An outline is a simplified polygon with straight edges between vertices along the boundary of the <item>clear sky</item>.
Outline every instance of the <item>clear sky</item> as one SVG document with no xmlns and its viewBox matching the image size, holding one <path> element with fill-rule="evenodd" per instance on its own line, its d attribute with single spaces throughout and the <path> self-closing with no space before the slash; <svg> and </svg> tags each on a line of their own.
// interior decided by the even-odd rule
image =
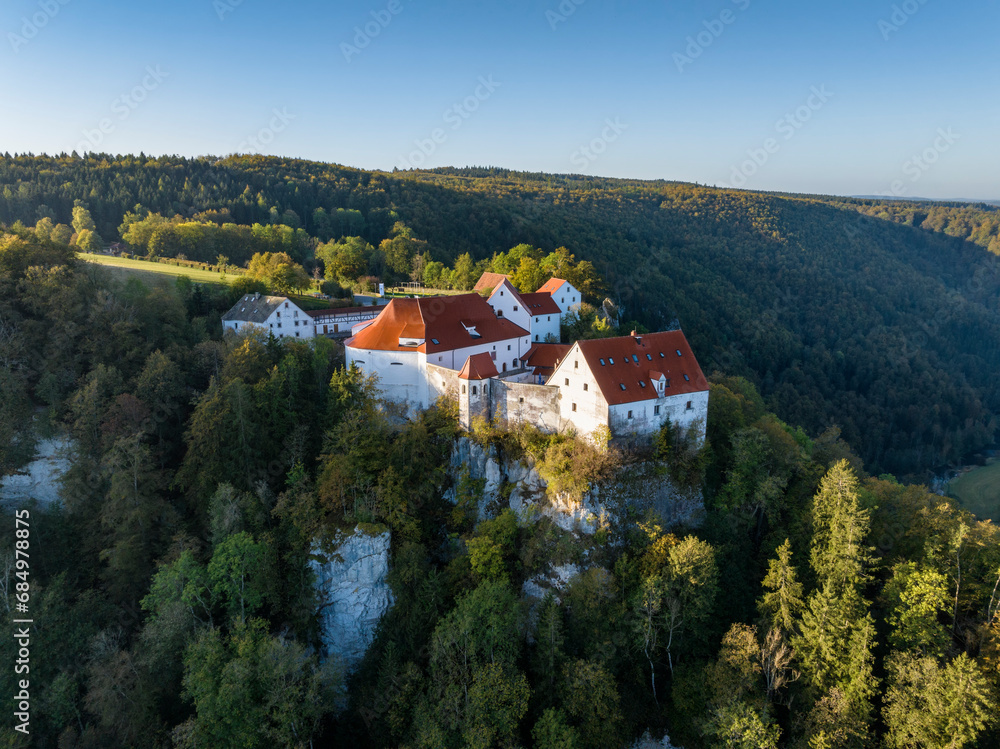
<svg viewBox="0 0 1000 749">
<path fill-rule="evenodd" d="M 1000 199 L 1000 3 L 995 0 L 690 0 L 484 0 L 477 2 L 450 0 L 5 0 L 0 7 L 0 149 L 12 152 L 96 151 L 196 155 L 254 151 L 373 168 L 491 165 L 523 170 L 685 181 L 797 192 Z"/>
</svg>

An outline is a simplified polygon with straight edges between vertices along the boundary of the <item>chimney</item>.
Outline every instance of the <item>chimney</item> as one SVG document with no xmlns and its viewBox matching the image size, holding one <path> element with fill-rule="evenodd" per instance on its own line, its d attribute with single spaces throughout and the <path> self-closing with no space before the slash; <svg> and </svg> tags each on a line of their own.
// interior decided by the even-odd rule
<svg viewBox="0 0 1000 749">
<path fill-rule="evenodd" d="M 637 344 L 637 345 L 641 345 L 642 340 L 641 336 L 637 334 L 637 331 L 633 329 L 630 334 L 635 340 Z"/>
</svg>

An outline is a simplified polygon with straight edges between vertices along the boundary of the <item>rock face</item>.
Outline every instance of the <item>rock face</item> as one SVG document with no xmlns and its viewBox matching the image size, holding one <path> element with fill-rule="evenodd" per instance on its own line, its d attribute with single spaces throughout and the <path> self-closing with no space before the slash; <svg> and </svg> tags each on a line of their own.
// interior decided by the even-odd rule
<svg viewBox="0 0 1000 749">
<path fill-rule="evenodd" d="M 59 498 L 60 480 L 70 465 L 68 457 L 73 447 L 73 442 L 65 437 L 39 441 L 35 459 L 22 469 L 0 479 L 0 502 L 22 503 L 35 498 L 40 504 L 50 504 Z"/>
<path fill-rule="evenodd" d="M 611 520 L 628 506 L 642 512 L 651 509 L 660 515 L 666 525 L 698 526 L 704 517 L 703 498 L 699 490 L 681 491 L 655 464 L 643 463 L 627 466 L 617 472 L 615 480 L 593 488 L 580 501 L 565 495 L 548 496 L 546 489 L 547 484 L 531 463 L 517 460 L 500 460 L 493 448 L 486 449 L 465 438 L 459 438 L 452 451 L 451 468 L 456 482 L 464 469 L 468 469 L 470 478 L 484 481 L 483 495 L 479 504 L 479 520 L 493 517 L 507 505 L 523 519 L 535 513 L 549 517 L 563 530 L 592 535 L 604 520 Z"/>
<path fill-rule="evenodd" d="M 326 555 L 314 550 L 317 555 L 325 557 L 325 561 L 315 560 L 310 563 L 316 574 L 316 583 L 321 602 L 320 618 L 321 634 L 327 655 L 339 657 L 349 670 L 359 663 L 373 640 L 378 623 L 393 604 L 393 597 L 386 579 L 389 569 L 390 532 L 370 533 L 359 526 L 350 534 L 338 539 L 333 553 Z"/>
</svg>

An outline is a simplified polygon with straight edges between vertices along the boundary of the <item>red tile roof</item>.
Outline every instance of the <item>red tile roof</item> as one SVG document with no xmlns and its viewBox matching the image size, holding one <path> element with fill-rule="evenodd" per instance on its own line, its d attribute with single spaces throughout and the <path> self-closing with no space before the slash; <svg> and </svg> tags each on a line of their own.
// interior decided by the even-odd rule
<svg viewBox="0 0 1000 749">
<path fill-rule="evenodd" d="M 526 309 L 533 315 L 539 315 L 560 314 L 561 310 L 549 293 L 540 292 L 534 292 L 532 293 L 522 293 L 520 296 L 524 303 Z"/>
<path fill-rule="evenodd" d="M 651 379 L 662 372 L 669 384 L 665 391 L 666 396 L 694 393 L 708 390 L 708 383 L 683 333 L 679 330 L 631 336 L 579 341 L 578 345 L 603 394 L 610 406 L 647 400 L 657 397 Z"/>
<path fill-rule="evenodd" d="M 550 278 L 543 286 L 538 289 L 536 293 L 545 293 L 550 294 L 555 293 L 564 283 L 568 283 L 564 279 L 554 278 Z"/>
<path fill-rule="evenodd" d="M 572 345 L 568 344 L 542 343 L 534 343 L 523 360 L 526 365 L 532 367 L 534 375 L 550 376 L 559 362 L 564 359 L 567 353 L 572 349 Z"/>
<path fill-rule="evenodd" d="M 496 273 L 486 272 L 480 278 L 474 287 L 474 291 L 481 291 L 492 290 L 506 279 L 509 280 L 511 276 Z"/>
<path fill-rule="evenodd" d="M 463 367 L 458 375 L 460 379 L 471 380 L 481 380 L 490 378 L 498 375 L 498 371 L 489 353 L 484 352 L 468 357 Z"/>
<path fill-rule="evenodd" d="M 497 317 L 485 299 L 474 293 L 460 295 L 411 299 L 397 298 L 392 300 L 374 321 L 346 342 L 348 346 L 359 349 L 391 351 L 417 351 L 434 353 L 454 350 L 476 345 L 529 336 L 529 332 L 507 319 Z M 399 346 L 399 338 L 423 339 L 423 343 L 416 346 Z M 473 337 L 472 329 L 479 335 Z"/>
</svg>

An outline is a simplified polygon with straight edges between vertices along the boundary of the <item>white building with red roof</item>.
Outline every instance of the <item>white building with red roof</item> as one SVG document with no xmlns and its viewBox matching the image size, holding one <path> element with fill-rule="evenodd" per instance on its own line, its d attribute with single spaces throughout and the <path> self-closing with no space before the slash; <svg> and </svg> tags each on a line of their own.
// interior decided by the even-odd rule
<svg viewBox="0 0 1000 749">
<path fill-rule="evenodd" d="M 612 338 L 577 341 L 563 357 L 546 384 L 560 389 L 559 407 L 562 422 L 573 425 L 580 435 L 590 435 L 600 427 L 609 427 L 613 437 L 651 434 L 659 430 L 667 420 L 684 429 L 697 428 L 704 437 L 710 387 L 683 333 L 672 331 Z"/>
<path fill-rule="evenodd" d="M 549 294 L 542 292 L 520 293 L 505 275 L 489 296 L 488 302 L 498 316 L 511 320 L 521 327 L 529 331 L 533 342 L 558 342 L 560 338 L 560 323 L 562 311 Z"/>
<path fill-rule="evenodd" d="M 577 310 L 582 303 L 582 293 L 566 280 L 557 278 L 552 278 L 537 290 L 536 294 L 547 294 L 556 304 L 563 315 L 571 311 Z"/>
<path fill-rule="evenodd" d="M 366 373 L 378 375 L 383 392 L 394 400 L 406 403 L 412 408 L 428 408 L 441 394 L 440 378 L 432 377 L 432 368 L 460 371 L 470 358 L 480 353 L 489 357 L 498 374 L 521 369 L 523 358 L 531 347 L 530 332 L 509 319 L 497 315 L 487 301 L 476 293 L 459 295 L 414 299 L 393 299 L 372 322 L 359 329 L 345 344 L 347 365 L 355 364 Z"/>
</svg>

